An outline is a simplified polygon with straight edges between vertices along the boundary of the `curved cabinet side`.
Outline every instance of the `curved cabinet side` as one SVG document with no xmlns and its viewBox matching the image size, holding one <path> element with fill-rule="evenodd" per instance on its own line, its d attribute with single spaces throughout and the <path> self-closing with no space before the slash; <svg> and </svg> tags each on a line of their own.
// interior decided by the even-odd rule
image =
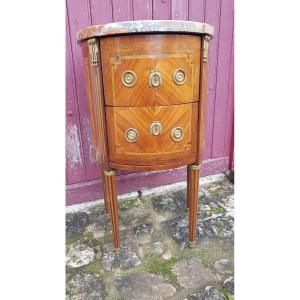
<svg viewBox="0 0 300 300">
<path fill-rule="evenodd" d="M 102 78 L 101 61 L 99 47 L 99 40 L 95 38 L 95 46 L 98 50 L 94 55 L 92 60 L 89 49 L 88 40 L 81 43 L 83 53 L 84 65 L 84 72 L 87 97 L 89 110 L 90 122 L 92 131 L 93 141 L 93 149 L 94 149 L 96 158 L 100 165 L 101 171 L 109 171 L 107 141 L 106 122 L 104 102 L 103 87 Z"/>
<path fill-rule="evenodd" d="M 204 158 L 205 144 L 206 120 L 207 109 L 208 79 L 208 56 L 209 36 L 202 36 L 201 40 L 202 48 L 201 46 L 200 71 L 200 86 L 199 93 L 200 93 L 198 117 L 198 153 L 197 164 L 199 165 L 203 162 Z"/>
<path fill-rule="evenodd" d="M 100 166 L 100 170 L 102 177 L 102 181 L 104 197 L 105 209 L 107 214 L 111 214 L 111 208 L 109 191 L 111 182 L 106 180 L 104 173 L 105 172 L 110 170 L 108 159 L 107 138 L 106 125 L 102 78 L 101 62 L 99 48 L 99 40 L 95 39 L 82 42 L 81 45 L 83 54 L 84 66 L 84 72 L 86 92 L 89 111 L 90 123 L 92 134 L 93 151 Z M 95 48 L 92 54 L 89 43 L 91 41 L 95 44 L 91 46 Z"/>
</svg>

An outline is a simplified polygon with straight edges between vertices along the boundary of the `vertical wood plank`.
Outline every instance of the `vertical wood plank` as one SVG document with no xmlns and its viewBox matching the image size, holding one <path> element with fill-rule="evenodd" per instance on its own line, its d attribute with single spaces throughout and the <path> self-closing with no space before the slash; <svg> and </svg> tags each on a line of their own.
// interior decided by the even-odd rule
<svg viewBox="0 0 300 300">
<path fill-rule="evenodd" d="M 121 21 L 133 20 L 133 14 L 132 5 L 132 1 L 130 0 L 112 0 L 112 4 L 113 18 L 114 22 Z"/>
<path fill-rule="evenodd" d="M 188 20 L 193 21 L 204 22 L 205 10 L 205 0 L 190 0 L 189 3 L 189 12 L 188 10 L 189 16 Z"/>
<path fill-rule="evenodd" d="M 84 158 L 84 163 L 86 170 L 87 180 L 91 180 L 99 178 L 99 169 L 92 150 L 92 140 L 86 95 L 84 82 L 83 69 L 84 71 L 83 65 L 82 52 L 81 48 L 77 42 L 76 35 L 78 31 L 87 26 L 91 26 L 90 5 L 88 0 L 67 0 L 67 10 L 69 19 L 71 48 L 73 55 L 74 69 L 77 97 L 79 112 L 79 116 Z"/>
<path fill-rule="evenodd" d="M 152 0 L 147 0 L 143 1 L 137 0 L 132 0 L 133 2 L 133 19 L 136 20 L 151 20 L 152 18 Z"/>
<path fill-rule="evenodd" d="M 91 21 L 92 25 L 104 24 L 107 23 L 112 22 L 112 5 L 111 0 L 90 0 L 91 12 Z"/>
<path fill-rule="evenodd" d="M 84 181 L 86 180 L 86 175 L 85 171 L 82 147 L 82 142 L 81 138 L 79 121 L 78 116 L 78 110 L 76 98 L 76 89 L 73 66 L 72 55 L 70 44 L 70 40 L 68 18 L 66 21 L 67 25 L 66 32 L 66 96 L 66 131 L 65 135 L 66 139 L 66 180 L 67 184 L 72 184 Z"/>
<path fill-rule="evenodd" d="M 234 116 L 234 46 L 233 48 L 234 43 L 234 39 L 232 39 L 231 51 L 230 70 L 229 81 L 228 102 L 226 120 L 226 128 L 224 140 L 224 155 L 229 157 L 232 158 L 233 154 L 233 138 Z M 230 169 L 233 166 L 229 166 Z"/>
<path fill-rule="evenodd" d="M 214 38 L 210 41 L 209 50 L 209 59 L 208 82 L 208 88 L 207 111 L 206 127 L 205 148 L 205 152 L 204 159 L 208 159 L 212 158 L 213 137 L 214 119 L 216 92 L 217 81 L 218 61 L 219 36 L 220 22 L 221 4 L 221 0 L 212 0 L 206 1 L 205 12 L 205 16 L 204 21 L 214 26 Z"/>
<path fill-rule="evenodd" d="M 229 162 L 228 169 L 230 170 L 234 169 L 234 125 L 232 128 L 230 150 L 229 158 Z"/>
<path fill-rule="evenodd" d="M 228 104 L 228 97 L 229 81 L 230 67 L 231 47 L 233 27 L 233 10 L 234 0 L 229 0 L 227 1 L 222 1 L 221 12 L 220 27 L 219 46 L 218 61 L 217 84 L 216 95 L 214 120 L 213 141 L 212 158 L 224 156 L 224 144 L 227 106 Z"/>
<path fill-rule="evenodd" d="M 233 170 L 234 168 L 234 128 L 233 126 L 232 131 L 231 144 L 230 148 L 229 161 L 228 168 L 229 170 Z"/>
<path fill-rule="evenodd" d="M 172 0 L 171 3 L 171 19 L 176 20 L 188 20 L 188 7 L 189 1 L 187 0 Z"/>
<path fill-rule="evenodd" d="M 166 20 L 170 19 L 171 15 L 170 12 L 171 7 L 170 4 L 170 0 L 153 0 L 153 19 L 156 20 L 161 20 L 165 19 Z"/>
</svg>

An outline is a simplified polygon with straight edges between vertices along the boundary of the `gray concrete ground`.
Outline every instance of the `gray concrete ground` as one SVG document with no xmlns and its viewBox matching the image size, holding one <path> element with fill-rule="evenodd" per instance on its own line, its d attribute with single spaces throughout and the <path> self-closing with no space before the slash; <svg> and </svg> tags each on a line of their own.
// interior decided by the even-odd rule
<svg viewBox="0 0 300 300">
<path fill-rule="evenodd" d="M 105 214 L 102 204 L 87 205 L 66 214 L 66 299 L 70 300 L 119 299 L 137 300 L 148 299 L 179 299 L 224 300 L 234 299 L 234 277 L 233 247 L 234 241 L 233 186 L 224 174 L 220 174 L 201 179 L 200 186 L 197 234 L 197 243 L 195 248 L 191 249 L 187 247 L 188 223 L 186 205 L 186 189 L 182 189 L 182 185 L 175 186 L 173 190 L 163 193 L 125 199 L 119 202 L 121 245 L 119 255 L 113 251 L 110 221 Z"/>
</svg>

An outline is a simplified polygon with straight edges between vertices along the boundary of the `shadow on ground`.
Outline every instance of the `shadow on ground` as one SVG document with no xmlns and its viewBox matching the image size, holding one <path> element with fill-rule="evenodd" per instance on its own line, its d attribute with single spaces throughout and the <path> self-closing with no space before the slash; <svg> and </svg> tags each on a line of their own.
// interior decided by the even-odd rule
<svg viewBox="0 0 300 300">
<path fill-rule="evenodd" d="M 126 299 L 131 300 L 154 299 L 187 299 L 218 300 L 233 299 L 234 290 L 233 265 L 234 224 L 233 207 L 233 186 L 227 179 L 225 175 L 217 175 L 202 179 L 203 183 L 200 187 L 197 235 L 197 246 L 193 249 L 187 248 L 188 226 L 188 216 L 186 208 L 186 190 L 176 190 L 165 194 L 125 199 L 119 203 L 121 243 L 120 253 L 116 255 L 113 249 L 110 220 L 105 214 L 103 206 L 99 204 L 67 214 L 66 219 L 66 300 Z"/>
</svg>

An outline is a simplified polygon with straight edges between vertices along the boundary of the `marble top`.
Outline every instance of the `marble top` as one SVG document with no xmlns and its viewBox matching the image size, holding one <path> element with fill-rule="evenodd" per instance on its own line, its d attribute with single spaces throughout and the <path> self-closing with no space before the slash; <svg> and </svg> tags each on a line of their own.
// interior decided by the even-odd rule
<svg viewBox="0 0 300 300">
<path fill-rule="evenodd" d="M 214 32 L 214 29 L 212 25 L 206 23 L 194 22 L 190 21 L 168 20 L 146 20 L 144 21 L 130 21 L 111 23 L 100 25 L 96 25 L 85 28 L 78 32 L 77 39 L 80 41 L 94 37 L 99 37 L 120 35 L 124 35 L 142 33 L 181 33 L 197 35 L 208 35 L 213 36 Z"/>
</svg>

